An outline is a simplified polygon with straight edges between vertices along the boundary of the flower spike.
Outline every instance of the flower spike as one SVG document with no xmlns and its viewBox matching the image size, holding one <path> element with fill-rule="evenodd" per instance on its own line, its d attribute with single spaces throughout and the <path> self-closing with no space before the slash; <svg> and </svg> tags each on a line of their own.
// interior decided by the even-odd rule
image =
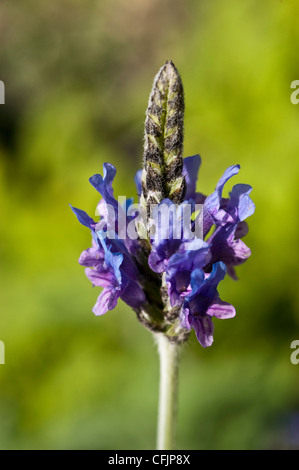
<svg viewBox="0 0 299 470">
<path fill-rule="evenodd" d="M 90 178 L 90 182 L 102 197 L 98 205 L 100 220 L 98 224 L 82 210 L 72 207 L 80 223 L 90 229 L 93 239 L 93 247 L 84 251 L 78 262 L 86 268 L 86 274 L 91 283 L 103 289 L 93 309 L 95 315 L 101 315 L 115 307 L 120 298 L 135 311 L 140 322 L 151 331 L 162 334 L 172 343 L 181 343 L 187 340 L 192 327 L 202 347 L 212 346 L 215 319 L 232 318 L 235 314 L 234 306 L 220 299 L 217 287 L 227 274 L 236 279 L 235 267 L 247 260 L 251 253 L 242 239 L 249 230 L 245 219 L 253 214 L 255 207 L 250 197 L 252 187 L 246 184 L 236 184 L 227 199 L 222 196 L 225 184 L 239 173 L 240 165 L 236 164 L 228 167 L 209 196 L 196 192 L 197 174 L 202 161 L 198 154 L 183 159 L 183 136 L 184 96 L 181 78 L 173 62 L 167 61 L 155 77 L 146 112 L 143 163 L 143 168 L 136 173 L 135 180 L 139 202 L 136 216 L 132 214 L 133 199 L 127 197 L 120 205 L 114 196 L 112 186 L 117 168 L 106 162 L 103 166 L 103 175 L 97 174 Z M 200 215 L 202 216 L 202 229 L 201 234 L 186 229 L 193 228 Z M 187 220 L 183 214 L 187 206 L 190 210 Z M 196 210 L 197 204 L 201 204 L 201 213 Z M 137 231 L 131 231 L 133 223 Z M 131 239 L 129 233 L 137 234 Z M 111 220 L 111 215 L 115 214 L 115 220 Z"/>
</svg>

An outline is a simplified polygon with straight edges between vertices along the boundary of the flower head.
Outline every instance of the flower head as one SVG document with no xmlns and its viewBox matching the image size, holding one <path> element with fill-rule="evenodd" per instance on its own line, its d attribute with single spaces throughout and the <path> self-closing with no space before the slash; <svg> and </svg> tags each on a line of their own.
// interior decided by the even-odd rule
<svg viewBox="0 0 299 470">
<path fill-rule="evenodd" d="M 93 285 L 103 288 L 92 311 L 97 315 L 101 315 L 114 308 L 120 298 L 135 311 L 139 320 L 150 330 L 163 333 L 171 340 L 179 343 L 187 339 L 192 327 L 202 347 L 210 346 L 213 341 L 213 317 L 220 319 L 232 318 L 235 314 L 235 307 L 219 298 L 218 286 L 227 273 L 236 280 L 235 267 L 245 261 L 250 255 L 250 250 L 242 240 L 248 230 L 245 219 L 254 213 L 254 205 L 250 197 L 251 187 L 244 184 L 235 184 L 228 198 L 223 198 L 223 189 L 228 180 L 239 173 L 240 165 L 233 165 L 226 170 L 211 194 L 207 196 L 196 191 L 197 175 L 201 162 L 199 155 L 183 158 L 182 154 L 184 105 L 182 82 L 172 62 L 167 62 L 157 74 L 149 100 L 145 128 L 145 143 L 143 169 L 136 172 L 135 181 L 139 198 L 136 210 L 132 198 L 115 198 L 112 186 L 116 171 L 113 165 L 105 163 L 103 167 L 103 176 L 96 174 L 89 181 L 102 197 L 98 205 L 99 221 L 95 221 L 83 211 L 72 207 L 80 223 L 91 230 L 93 246 L 82 253 L 78 262 L 86 268 L 86 275 Z"/>
</svg>

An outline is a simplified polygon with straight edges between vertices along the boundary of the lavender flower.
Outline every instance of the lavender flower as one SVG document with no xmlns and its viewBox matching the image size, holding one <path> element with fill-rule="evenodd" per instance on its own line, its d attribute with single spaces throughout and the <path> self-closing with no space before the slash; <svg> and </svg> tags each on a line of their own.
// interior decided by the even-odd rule
<svg viewBox="0 0 299 470">
<path fill-rule="evenodd" d="M 140 322 L 152 331 L 162 333 L 175 343 L 185 342 L 193 328 L 202 347 L 210 346 L 213 341 L 213 316 L 219 319 L 232 318 L 235 314 L 234 307 L 220 299 L 217 289 L 227 272 L 231 277 L 236 278 L 235 267 L 245 261 L 250 255 L 250 250 L 241 239 L 246 235 L 248 229 L 245 219 L 254 213 L 254 205 L 249 195 L 252 187 L 242 184 L 235 185 L 227 199 L 222 196 L 224 186 L 230 178 L 238 174 L 240 166 L 235 164 L 226 170 L 213 191 L 208 197 L 196 191 L 197 174 L 201 161 L 199 155 L 183 158 L 183 118 L 184 106 L 182 82 L 176 69 L 172 62 L 167 62 L 156 76 L 150 98 L 146 117 L 144 157 L 143 169 L 136 174 L 135 179 L 139 198 L 137 211 L 133 212 L 133 199 L 123 198 L 122 204 L 114 197 L 112 185 L 116 172 L 114 165 L 104 163 L 102 176 L 98 174 L 91 177 L 90 182 L 102 197 L 98 207 L 100 221 L 96 222 L 82 210 L 72 207 L 80 223 L 91 230 L 93 245 L 81 254 L 79 263 L 86 268 L 86 274 L 94 286 L 103 288 L 93 309 L 95 315 L 101 315 L 114 308 L 120 298 L 135 311 Z M 202 237 L 194 236 L 192 229 L 202 220 Z M 187 234 L 183 214 L 187 206 L 190 211 Z M 132 222 L 136 228 L 134 237 L 128 235 Z M 160 215 L 162 207 L 169 209 L 167 218 Z M 200 215 L 195 211 L 201 205 Z"/>
</svg>

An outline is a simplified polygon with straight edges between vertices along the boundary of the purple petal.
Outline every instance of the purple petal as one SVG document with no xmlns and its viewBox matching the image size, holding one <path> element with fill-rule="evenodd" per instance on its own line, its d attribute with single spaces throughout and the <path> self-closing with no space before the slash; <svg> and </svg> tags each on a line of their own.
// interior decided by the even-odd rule
<svg viewBox="0 0 299 470">
<path fill-rule="evenodd" d="M 235 239 L 235 235 L 236 225 L 228 225 L 224 227 L 218 227 L 214 233 L 210 238 L 209 241 L 211 245 L 212 258 L 212 262 L 221 261 L 228 265 L 237 265 L 242 263 L 251 255 L 251 251 L 243 241 L 239 238 Z"/>
<path fill-rule="evenodd" d="M 90 268 L 86 268 L 85 271 L 86 275 L 91 282 L 95 286 L 107 288 L 108 287 L 109 288 L 117 286 L 118 284 L 116 279 L 114 273 L 107 270 L 98 271 L 98 270 Z"/>
<path fill-rule="evenodd" d="M 240 239 L 238 239 L 234 241 L 234 242 L 231 246 L 231 247 L 233 251 L 233 256 L 234 260 L 240 261 L 240 262 L 247 259 L 247 258 L 251 256 L 251 251 L 249 247 Z"/>
<path fill-rule="evenodd" d="M 114 274 L 116 280 L 119 285 L 121 284 L 121 274 L 120 267 L 123 261 L 123 255 L 119 253 L 111 253 L 110 251 L 106 251 L 108 252 L 105 252 L 105 262 L 107 266 L 111 268 Z"/>
<path fill-rule="evenodd" d="M 79 259 L 79 264 L 86 267 L 96 267 L 103 264 L 104 258 L 104 252 L 99 250 L 98 248 L 92 247 L 82 252 Z"/>
<path fill-rule="evenodd" d="M 244 220 L 253 214 L 255 209 L 255 206 L 249 195 L 253 188 L 249 185 L 243 184 L 236 184 L 232 189 L 230 195 L 230 199 L 225 210 L 229 213 L 234 216 L 235 222 L 239 222 Z"/>
<path fill-rule="evenodd" d="M 203 316 L 199 315 L 197 316 L 192 316 L 192 328 L 195 330 L 196 336 L 199 342 L 204 348 L 212 345 L 213 341 L 214 326 L 212 320 L 209 316 Z"/>
<path fill-rule="evenodd" d="M 193 271 L 191 275 L 191 286 L 192 290 L 191 294 L 187 298 L 188 300 L 192 300 L 200 293 L 198 300 L 199 301 L 206 299 L 212 301 L 216 295 L 217 289 L 218 284 L 224 279 L 226 272 L 226 265 L 222 262 L 218 262 L 213 265 L 212 271 L 206 279 L 202 280 L 202 273 L 198 270 Z"/>
<path fill-rule="evenodd" d="M 92 310 L 94 314 L 98 316 L 101 315 L 105 314 L 108 310 L 111 310 L 115 308 L 119 295 L 119 290 L 115 290 L 107 288 L 105 288 L 101 293 L 98 298 L 96 303 Z"/>
<path fill-rule="evenodd" d="M 196 185 L 199 168 L 201 163 L 201 159 L 199 155 L 195 155 L 183 159 L 183 174 L 185 177 L 186 185 L 186 189 L 185 200 L 187 200 L 191 198 L 195 199 Z"/>
<path fill-rule="evenodd" d="M 227 168 L 224 173 L 222 177 L 220 179 L 216 187 L 216 189 L 222 193 L 223 188 L 225 184 L 230 178 L 238 173 L 240 169 L 240 165 L 238 163 L 237 165 L 233 165 Z"/>
<path fill-rule="evenodd" d="M 93 187 L 101 194 L 104 199 L 106 203 L 116 208 L 119 206 L 113 195 L 112 183 L 116 173 L 116 169 L 113 165 L 108 163 L 104 163 L 103 167 L 103 171 L 104 175 L 103 177 L 99 174 L 93 175 L 89 180 Z"/>
<path fill-rule="evenodd" d="M 215 190 L 211 195 L 206 198 L 204 205 L 205 209 L 213 216 L 215 216 L 220 207 L 221 199 L 224 185 L 230 178 L 238 173 L 240 169 L 240 165 L 233 165 L 228 168 L 220 179 L 217 185 Z"/>
<path fill-rule="evenodd" d="M 238 208 L 239 217 L 239 221 L 244 221 L 245 219 L 253 214 L 255 210 L 255 206 L 251 198 L 246 194 L 246 195 L 241 196 Z"/>
<path fill-rule="evenodd" d="M 121 276 L 120 267 L 123 261 L 124 257 L 125 256 L 121 253 L 112 253 L 110 250 L 111 246 L 108 248 L 103 232 L 99 231 L 98 230 L 97 235 L 98 237 L 105 254 L 105 262 L 106 266 L 112 270 L 117 281 L 120 286 L 121 282 Z M 117 240 L 108 240 L 112 246 L 114 241 L 119 247 L 119 244 Z"/>
<path fill-rule="evenodd" d="M 168 269 L 170 270 L 175 268 L 177 270 L 186 270 L 190 271 L 197 268 L 201 268 L 208 264 L 211 258 L 210 253 L 210 248 L 208 244 L 204 241 L 200 239 L 195 239 L 190 242 L 183 243 L 180 249 L 186 251 L 182 252 L 176 253 L 169 259 Z"/>
<path fill-rule="evenodd" d="M 170 276 L 166 280 L 168 289 L 168 293 L 170 301 L 170 305 L 173 307 L 181 304 L 188 291 L 188 287 L 190 282 L 190 271 L 179 271 Z"/>
<path fill-rule="evenodd" d="M 210 306 L 207 311 L 207 315 L 214 316 L 220 319 L 224 319 L 233 318 L 236 314 L 235 308 L 230 304 L 221 300 L 218 295 L 218 299 L 217 296 Z"/>
<path fill-rule="evenodd" d="M 188 300 L 191 300 L 199 291 L 205 280 L 205 276 L 203 271 L 200 269 L 195 269 L 191 274 L 191 287 L 192 291 L 191 292 L 188 296 Z"/>
<path fill-rule="evenodd" d="M 190 277 L 196 278 L 195 283 L 199 286 L 200 282 L 204 280 L 204 274 L 201 268 L 208 264 L 211 258 L 210 249 L 207 243 L 201 240 L 197 239 L 183 245 L 195 248 L 182 253 L 176 253 L 170 258 L 167 266 L 166 279 L 168 286 L 168 291 L 170 298 L 171 305 L 174 306 L 179 301 L 181 296 L 187 294 L 188 287 L 190 283 Z"/>
<path fill-rule="evenodd" d="M 168 261 L 173 254 L 177 252 L 182 242 L 183 223 L 182 222 L 183 204 L 178 207 L 169 199 L 164 199 L 159 205 L 155 207 L 152 214 L 154 223 L 155 232 L 151 239 L 152 250 L 149 257 L 149 264 L 152 270 L 159 273 L 165 271 Z"/>
<path fill-rule="evenodd" d="M 166 254 L 163 253 L 162 255 L 155 250 L 152 250 L 150 254 L 148 259 L 148 263 L 150 267 L 153 271 L 157 273 L 161 273 L 165 271 L 167 267 L 168 261 Z"/>
<path fill-rule="evenodd" d="M 142 190 L 142 182 L 141 184 L 142 176 L 142 170 L 138 170 L 135 175 L 135 184 L 137 189 L 137 193 L 140 197 Z"/>
<path fill-rule="evenodd" d="M 90 217 L 89 217 L 87 213 L 80 209 L 74 207 L 70 205 L 71 208 L 77 217 L 78 221 L 83 225 L 89 228 L 94 228 L 92 227 L 96 224 L 94 220 Z"/>
<path fill-rule="evenodd" d="M 138 283 L 133 281 L 129 281 L 126 287 L 122 290 L 121 299 L 128 305 L 132 308 L 135 309 L 139 309 L 145 301 L 146 300 L 145 295 L 143 291 Z"/>
</svg>

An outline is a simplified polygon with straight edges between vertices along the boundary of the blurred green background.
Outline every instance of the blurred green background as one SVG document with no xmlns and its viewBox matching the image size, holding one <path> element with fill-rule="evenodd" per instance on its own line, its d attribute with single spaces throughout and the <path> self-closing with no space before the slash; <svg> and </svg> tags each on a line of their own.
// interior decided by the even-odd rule
<svg viewBox="0 0 299 470">
<path fill-rule="evenodd" d="M 98 319 L 90 312 L 99 292 L 91 286 L 77 260 L 81 252 L 90 246 L 90 231 L 79 225 L 69 206 L 69 202 L 93 215 L 99 197 L 87 180 L 91 175 L 102 171 L 102 162 L 109 161 L 118 167 L 114 194 L 131 196 L 136 193 L 132 177 L 141 165 L 144 115 L 154 75 L 167 59 L 173 59 L 182 77 L 185 90 L 185 156 L 199 153 L 203 160 L 197 189 L 210 194 L 226 167 L 239 162 L 241 171 L 226 188 L 226 194 L 234 183 L 252 183 L 256 214 L 249 219 L 250 230 L 245 240 L 252 250 L 252 257 L 238 269 L 239 282 L 227 278 L 220 284 L 220 296 L 236 306 L 237 317 L 228 321 L 216 320 L 214 346 L 204 350 L 193 335 L 182 353 L 180 376 L 178 449 L 252 449 L 299 448 L 299 365 L 292 365 L 290 343 L 299 337 L 298 288 L 298 233 L 299 107 L 290 103 L 291 82 L 299 78 L 299 4 L 297 0 L 214 0 L 166 1 L 150 0 L 63 0 L 48 3 L 35 0 L 0 1 L 0 78 L 6 85 L 6 104 L 0 107 L 0 258 L 1 294 L 0 338 L 6 345 L 6 364 L 0 366 L 0 449 L 154 449 L 158 393 L 158 356 L 151 334 L 138 323 L 133 312 L 121 302 L 115 310 Z"/>
</svg>

